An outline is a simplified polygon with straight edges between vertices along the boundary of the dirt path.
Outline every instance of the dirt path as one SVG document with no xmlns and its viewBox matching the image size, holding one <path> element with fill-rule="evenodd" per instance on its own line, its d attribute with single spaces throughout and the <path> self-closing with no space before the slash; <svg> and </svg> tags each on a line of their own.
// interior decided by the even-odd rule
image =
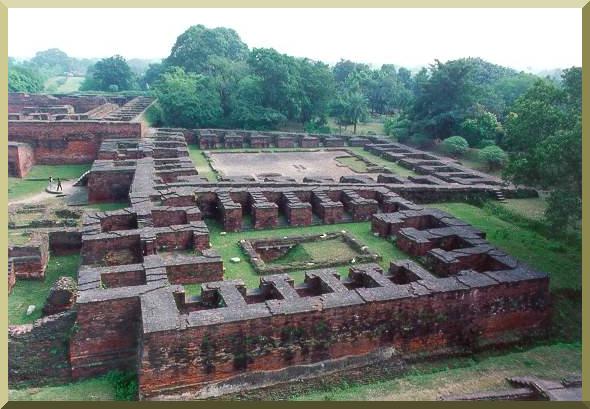
<svg viewBox="0 0 590 409">
<path fill-rule="evenodd" d="M 9 206 L 13 205 L 26 204 L 37 203 L 52 199 L 61 199 L 58 194 L 47 193 L 44 189 L 43 191 L 34 195 L 25 197 L 24 198 L 8 202 Z M 63 192 L 59 193 L 62 194 L 68 195 L 74 190 L 74 186 L 75 180 L 70 181 L 63 181 L 62 184 Z"/>
</svg>

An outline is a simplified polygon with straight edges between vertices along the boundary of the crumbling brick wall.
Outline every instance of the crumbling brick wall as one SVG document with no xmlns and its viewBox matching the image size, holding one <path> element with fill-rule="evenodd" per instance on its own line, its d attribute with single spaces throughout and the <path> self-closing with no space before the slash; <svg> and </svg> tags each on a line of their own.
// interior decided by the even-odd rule
<svg viewBox="0 0 590 409">
<path fill-rule="evenodd" d="M 188 328 L 184 330 L 163 331 L 144 334 L 141 342 L 139 378 L 141 396 L 145 398 L 190 390 L 195 391 L 207 384 L 230 378 L 246 372 L 278 370 L 285 367 L 368 353 L 380 347 L 395 347 L 401 354 L 469 351 L 474 347 L 501 344 L 514 335 L 517 339 L 542 333 L 549 318 L 548 301 L 548 278 L 471 290 L 434 293 L 428 296 L 369 303 L 294 314 L 284 314 Z"/>
<path fill-rule="evenodd" d="M 105 373 L 112 369 L 129 370 L 135 368 L 137 348 L 139 322 L 139 301 L 137 297 L 112 300 L 96 300 L 96 302 L 77 305 L 78 317 L 76 328 L 71 339 L 70 350 L 70 357 L 72 368 L 72 376 L 76 379 Z"/>
<path fill-rule="evenodd" d="M 13 386 L 33 381 L 38 385 L 59 382 L 67 382 L 71 380 L 71 369 L 69 361 L 69 339 L 73 330 L 77 314 L 73 311 L 67 311 L 62 313 L 48 316 L 38 320 L 31 324 L 9 326 L 8 333 L 8 366 L 9 384 Z"/>
</svg>

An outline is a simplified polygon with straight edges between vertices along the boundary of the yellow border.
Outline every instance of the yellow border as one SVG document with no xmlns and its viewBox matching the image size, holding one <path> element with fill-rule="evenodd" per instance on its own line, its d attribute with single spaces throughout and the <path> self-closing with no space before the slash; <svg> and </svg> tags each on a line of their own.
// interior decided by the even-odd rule
<svg viewBox="0 0 590 409">
<path fill-rule="evenodd" d="M 279 4 L 271 0 L 252 0 L 243 5 L 237 0 L 202 0 L 197 3 L 189 0 L 168 0 L 164 3 L 156 0 L 95 0 L 83 2 L 71 0 L 54 0 L 50 3 L 40 0 L 0 0 L 0 113 L 0 134 L 5 142 L 0 145 L 0 156 L 7 158 L 7 104 L 8 8 L 165 8 L 198 7 L 233 8 L 243 7 L 254 8 L 286 8 L 291 7 L 304 8 L 339 7 L 362 8 L 390 7 L 401 8 L 407 7 L 418 8 L 460 8 L 582 8 L 583 28 L 584 38 L 590 38 L 590 7 L 585 0 L 482 0 L 477 2 L 462 0 L 451 0 L 441 4 L 433 0 L 365 0 L 361 2 L 357 0 L 295 0 L 283 1 Z M 586 324 L 587 311 L 590 306 L 589 279 L 586 273 L 590 266 L 590 250 L 583 254 L 583 322 L 583 344 L 587 343 L 590 336 L 590 327 Z M 4 407 L 8 398 L 7 371 L 7 332 L 2 330 L 0 342 L 5 347 L 0 350 L 0 405 Z M 7 249 L 7 190 L 5 186 L 0 193 L 2 208 L 0 212 L 0 228 L 3 234 L 0 238 L 0 248 Z M 590 119 L 590 103 L 584 103 L 583 108 L 583 157 L 590 158 L 590 143 L 588 138 Z M 583 206 L 583 233 L 588 230 L 590 222 L 590 193 L 588 178 L 584 177 Z M 0 305 L 0 328 L 7 328 L 7 283 L 5 278 L 0 280 L 0 291 L 2 295 Z M 588 377 L 590 373 L 590 356 L 583 350 L 583 374 L 585 381 L 583 391 L 584 406 L 589 407 L 590 393 Z M 252 402 L 243 404 L 236 402 L 207 402 L 207 406 L 214 404 L 232 407 L 243 406 L 268 406 L 264 403 Z M 590 83 L 587 69 L 583 69 L 583 99 L 589 101 Z M 110 408 L 121 406 L 117 402 L 103 403 L 84 402 L 85 407 L 106 406 Z M 7 187 L 7 161 L 3 159 L 0 179 Z M 43 406 L 68 407 L 79 407 L 78 403 L 42 403 Z M 318 403 L 305 406 L 341 407 L 347 403 Z M 587 159 L 583 164 L 583 176 L 590 175 L 590 163 Z M 590 52 L 583 52 L 583 67 L 590 65 Z M 7 266 L 7 251 L 1 251 L 0 266 Z M 523 403 L 515 402 L 501 402 L 501 406 L 522 407 Z M 10 402 L 9 406 L 29 407 L 41 405 Z M 396 402 L 395 405 L 404 407 L 417 406 L 410 403 Z M 477 406 L 492 406 L 497 407 L 499 403 L 483 402 Z M 583 51 L 588 51 L 590 42 L 583 42 Z M 467 406 L 449 402 L 445 406 Z M 190 405 L 205 405 L 205 403 L 193 403 Z M 385 406 L 385 403 L 374 403 L 378 406 Z M 276 408 L 277 403 L 268 404 Z M 580 407 L 580 404 L 569 404 L 573 406 Z M 164 404 L 154 403 L 158 407 Z M 426 404 L 420 401 L 419 406 Z M 543 404 L 535 401 L 535 405 Z M 179 407 L 179 403 L 171 405 Z M 498 26 L 501 30 L 501 21 Z"/>
</svg>

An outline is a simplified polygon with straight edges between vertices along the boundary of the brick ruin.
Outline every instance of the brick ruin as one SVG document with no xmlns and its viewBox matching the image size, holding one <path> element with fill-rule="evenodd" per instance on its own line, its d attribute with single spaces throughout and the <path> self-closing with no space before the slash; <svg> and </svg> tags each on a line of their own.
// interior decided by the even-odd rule
<svg viewBox="0 0 590 409">
<path fill-rule="evenodd" d="M 240 240 L 240 246 L 255 270 L 259 274 L 274 274 L 297 270 L 314 269 L 338 266 L 353 263 L 367 263 L 381 260 L 381 256 L 370 249 L 349 233 L 345 231 L 339 232 L 288 236 L 281 238 Z M 325 261 L 297 260 L 279 265 L 268 265 L 279 258 L 284 256 L 293 248 L 304 243 L 311 243 L 321 241 L 325 241 L 335 240 L 339 241 L 354 251 L 355 255 L 339 256 L 334 255 Z"/>
<path fill-rule="evenodd" d="M 549 277 L 534 270 L 491 245 L 484 233 L 444 212 L 424 206 L 425 202 L 493 195 L 498 188 L 517 194 L 517 188 L 497 184 L 490 176 L 470 177 L 453 161 L 421 156 L 410 148 L 373 139 L 335 137 L 237 131 L 159 129 L 137 137 L 102 138 L 87 180 L 89 202 L 124 201 L 130 205 L 123 210 L 85 213 L 78 231 L 81 257 L 76 301 L 71 307 L 28 326 L 12 326 L 9 331 L 9 376 L 12 383 L 45 379 L 76 380 L 103 374 L 115 369 L 137 372 L 140 399 L 206 398 L 379 363 L 388 358 L 452 354 L 505 345 L 545 335 L 550 321 Z M 217 219 L 226 232 L 341 223 L 352 221 L 370 221 L 373 234 L 392 239 L 409 258 L 395 261 L 386 269 L 375 263 L 355 263 L 344 276 L 332 267 L 306 270 L 304 283 L 296 284 L 287 273 L 260 276 L 259 288 L 247 288 L 241 280 L 224 279 L 222 257 L 210 246 L 207 219 Z M 205 147 L 252 145 L 292 147 L 321 142 L 326 147 L 356 143 L 385 157 L 410 166 L 425 177 L 405 178 L 380 173 L 376 179 L 345 179 L 338 182 L 313 178 L 297 183 L 277 177 L 264 182 L 247 180 L 209 182 L 198 174 L 188 154 L 187 140 Z M 188 283 L 202 286 L 199 296 L 186 289 Z M 49 359 L 47 349 L 60 351 Z"/>
<path fill-rule="evenodd" d="M 140 118 L 141 114 L 153 102 L 153 98 L 145 97 L 101 96 L 79 95 L 81 96 L 9 93 L 8 98 L 8 129 L 9 151 L 8 160 L 9 176 L 24 177 L 33 164 L 75 164 L 90 163 L 96 159 L 98 148 L 104 138 L 140 138 L 145 130 Z"/>
</svg>

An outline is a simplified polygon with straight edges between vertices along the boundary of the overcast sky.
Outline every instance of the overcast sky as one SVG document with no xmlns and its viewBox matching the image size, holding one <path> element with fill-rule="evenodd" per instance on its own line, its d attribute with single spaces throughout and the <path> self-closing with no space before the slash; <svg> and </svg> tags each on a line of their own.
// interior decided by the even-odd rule
<svg viewBox="0 0 590 409">
<path fill-rule="evenodd" d="M 120 53 L 127 58 L 162 58 L 167 56 L 178 35 L 191 25 L 202 24 L 208 27 L 224 26 L 235 29 L 249 47 L 271 47 L 281 52 L 300 57 L 307 57 L 332 64 L 343 58 L 379 66 L 384 63 L 415 67 L 431 63 L 436 58 L 442 61 L 463 57 L 480 57 L 494 63 L 527 70 L 541 70 L 582 64 L 582 9 L 18 9 L 10 8 L 9 13 L 9 56 L 29 59 L 36 51 L 58 47 L 73 57 L 105 57 Z"/>
</svg>

